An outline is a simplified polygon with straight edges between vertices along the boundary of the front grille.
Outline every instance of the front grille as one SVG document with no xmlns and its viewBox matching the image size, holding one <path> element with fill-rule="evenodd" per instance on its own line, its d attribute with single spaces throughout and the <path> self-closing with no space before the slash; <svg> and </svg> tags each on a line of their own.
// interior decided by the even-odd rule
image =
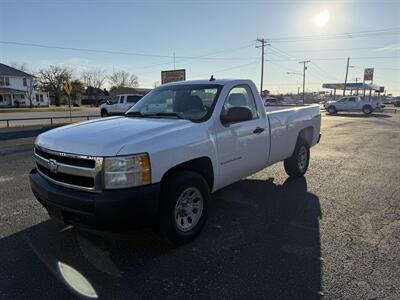
<svg viewBox="0 0 400 300">
<path fill-rule="evenodd" d="M 60 182 L 62 182 L 70 184 L 77 186 L 81 186 L 89 188 L 93 188 L 94 186 L 94 178 L 80 176 L 76 176 L 62 173 L 58 173 L 54 174 L 52 173 L 46 168 L 41 165 L 37 164 L 37 166 L 38 170 L 48 177 Z"/>
<path fill-rule="evenodd" d="M 37 148 L 35 150 L 36 154 L 37 154 L 42 157 L 48 159 L 54 159 L 58 162 L 71 165 L 82 167 L 90 168 L 94 168 L 95 166 L 95 160 L 89 159 L 84 159 L 75 157 L 63 156 L 57 155 L 43 151 Z"/>
<path fill-rule="evenodd" d="M 38 171 L 43 176 L 54 183 L 64 186 L 77 189 L 89 191 L 97 191 L 101 189 L 101 177 L 102 163 L 103 159 L 99 157 L 92 157 L 72 154 L 59 152 L 37 147 L 35 147 L 35 158 Z"/>
</svg>

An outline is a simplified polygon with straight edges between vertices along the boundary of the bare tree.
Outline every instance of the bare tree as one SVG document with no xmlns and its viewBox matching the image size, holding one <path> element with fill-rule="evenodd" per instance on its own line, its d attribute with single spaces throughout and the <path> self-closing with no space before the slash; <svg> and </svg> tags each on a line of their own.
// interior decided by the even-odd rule
<svg viewBox="0 0 400 300">
<path fill-rule="evenodd" d="M 60 105 L 61 96 L 64 94 L 63 90 L 63 86 L 66 81 L 70 80 L 72 72 L 71 70 L 65 67 L 50 65 L 48 69 L 41 69 L 38 73 L 38 81 L 42 89 L 47 91 L 54 95 L 55 99 L 55 104 Z"/>
<path fill-rule="evenodd" d="M 125 71 L 118 71 L 109 76 L 109 80 L 112 87 L 137 87 L 139 84 L 138 78 L 135 74 L 131 74 Z"/>
<path fill-rule="evenodd" d="M 30 108 L 34 107 L 33 106 L 32 101 L 33 101 L 34 89 L 35 91 L 35 86 L 36 76 L 35 78 L 34 76 L 30 78 L 27 83 L 28 83 L 26 89 L 27 87 L 27 91 L 26 95 L 28 96 L 28 98 L 30 104 Z"/>
<path fill-rule="evenodd" d="M 86 87 L 92 87 L 97 89 L 101 89 L 106 79 L 105 71 L 101 69 L 95 69 L 88 71 L 82 72 L 81 77 L 83 82 Z"/>
</svg>

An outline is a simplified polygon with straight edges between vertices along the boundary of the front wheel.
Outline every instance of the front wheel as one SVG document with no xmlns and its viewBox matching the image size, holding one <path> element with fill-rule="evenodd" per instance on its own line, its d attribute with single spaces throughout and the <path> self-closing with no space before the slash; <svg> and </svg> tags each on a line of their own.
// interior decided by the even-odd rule
<svg viewBox="0 0 400 300">
<path fill-rule="evenodd" d="M 284 167 L 286 172 L 290 177 L 297 178 L 303 176 L 306 172 L 308 168 L 310 155 L 309 145 L 305 141 L 303 138 L 299 137 L 294 150 L 292 156 L 284 161 Z"/>
<path fill-rule="evenodd" d="M 329 114 L 333 115 L 337 113 L 337 111 L 335 107 L 333 106 L 329 106 L 327 110 Z"/>
<path fill-rule="evenodd" d="M 108 117 L 109 115 L 107 111 L 108 110 L 103 109 L 102 111 L 101 109 L 101 117 Z"/>
<path fill-rule="evenodd" d="M 201 231 L 205 224 L 208 210 L 208 203 L 211 197 L 209 186 L 202 176 L 194 172 L 188 171 L 182 171 L 171 174 L 162 185 L 160 220 L 160 231 L 172 244 L 182 244 L 187 243 L 194 239 Z"/>
</svg>

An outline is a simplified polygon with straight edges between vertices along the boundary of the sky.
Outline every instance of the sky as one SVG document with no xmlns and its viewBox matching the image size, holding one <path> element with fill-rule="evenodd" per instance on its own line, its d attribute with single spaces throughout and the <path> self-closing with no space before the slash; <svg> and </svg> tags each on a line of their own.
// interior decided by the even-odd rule
<svg viewBox="0 0 400 300">
<path fill-rule="evenodd" d="M 114 1 L 98 0 L 0 0 L 0 63 L 26 63 L 29 70 L 35 71 L 53 65 L 64 65 L 74 70 L 74 77 L 79 78 L 81 71 L 101 69 L 108 73 L 123 70 L 138 75 L 140 87 L 152 87 L 155 82 L 161 80 L 160 71 L 174 69 L 174 54 L 176 69 L 186 69 L 187 79 L 208 79 L 212 73 L 217 78 L 249 78 L 260 84 L 261 49 L 256 47 L 256 38 L 266 38 L 270 45 L 265 48 L 264 88 L 276 93 L 296 92 L 302 84 L 303 65 L 298 61 L 309 60 L 306 73 L 306 91 L 322 91 L 322 83 L 344 82 L 347 58 L 350 57 L 348 81 L 362 80 L 364 67 L 374 67 L 374 83 L 385 87 L 388 93 L 400 96 L 400 1 L 284 1 L 227 0 L 167 1 L 156 0 L 140 1 L 118 0 Z M 34 45 L 93 50 L 98 52 L 67 49 L 38 47 Z M 343 37 L 338 34 L 349 33 Z M 375 30 L 384 30 L 377 34 Z"/>
</svg>

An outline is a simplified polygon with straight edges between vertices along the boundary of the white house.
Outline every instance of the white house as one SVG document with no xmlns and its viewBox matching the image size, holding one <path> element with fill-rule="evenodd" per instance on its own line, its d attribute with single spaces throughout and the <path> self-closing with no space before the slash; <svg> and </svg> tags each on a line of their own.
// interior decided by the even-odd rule
<svg viewBox="0 0 400 300">
<path fill-rule="evenodd" d="M 49 106 L 49 97 L 48 93 L 35 90 L 33 86 L 33 76 L 24 72 L 11 67 L 0 63 L 0 107 L 29 107 L 32 101 L 32 106 Z"/>
</svg>

